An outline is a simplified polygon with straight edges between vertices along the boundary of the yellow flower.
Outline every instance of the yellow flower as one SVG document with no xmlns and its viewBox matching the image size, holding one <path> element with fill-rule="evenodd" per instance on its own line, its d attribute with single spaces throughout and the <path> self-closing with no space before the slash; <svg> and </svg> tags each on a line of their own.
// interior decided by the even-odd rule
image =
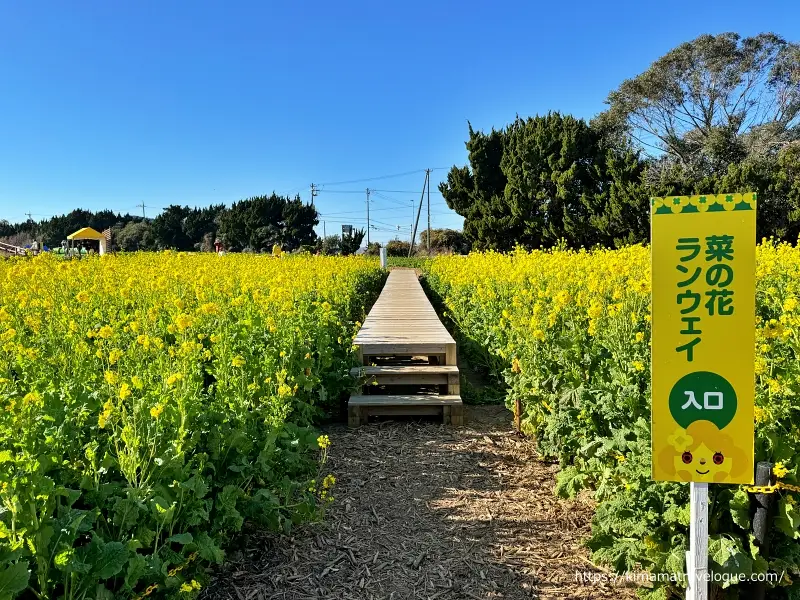
<svg viewBox="0 0 800 600">
<path fill-rule="evenodd" d="M 36 391 L 32 391 L 23 396 L 23 405 L 28 406 L 32 405 L 36 406 L 40 406 L 43 404 L 42 400 L 42 396 Z"/>
<path fill-rule="evenodd" d="M 242 356 L 238 355 L 234 357 L 231 363 L 233 367 L 241 367 L 245 365 L 246 363 L 245 359 Z"/>
<path fill-rule="evenodd" d="M 90 298 L 89 294 L 85 291 L 81 291 L 75 296 L 76 300 L 82 303 L 84 303 L 88 302 Z"/>
<path fill-rule="evenodd" d="M 105 381 L 110 385 L 114 385 L 118 382 L 119 378 L 116 372 L 109 371 L 104 371 L 104 377 Z"/>
<path fill-rule="evenodd" d="M 98 332 L 98 336 L 104 339 L 109 339 L 113 334 L 113 330 L 110 326 L 106 325 L 102 327 L 101 327 L 99 331 Z"/>
<path fill-rule="evenodd" d="M 158 419 L 163 412 L 164 410 L 164 405 L 162 404 L 156 404 L 155 406 L 151 407 L 150 412 L 151 417 L 154 419 Z"/>
<path fill-rule="evenodd" d="M 150 338 L 146 335 L 142 334 L 137 337 L 137 343 L 141 345 L 145 348 L 149 348 L 151 343 L 151 342 Z"/>
<path fill-rule="evenodd" d="M 281 397 L 286 397 L 291 395 L 292 391 L 291 387 L 284 383 L 282 383 L 278 388 L 278 395 Z"/>
<path fill-rule="evenodd" d="M 109 353 L 109 363 L 112 365 L 116 364 L 123 354 L 121 350 L 117 348 L 113 348 Z"/>
<path fill-rule="evenodd" d="M 317 439 L 318 446 L 322 449 L 327 449 L 330 445 L 330 440 L 328 435 L 320 435 Z"/>
<path fill-rule="evenodd" d="M 784 466 L 783 462 L 777 462 L 773 468 L 773 473 L 776 478 L 780 479 L 786 476 L 790 471 Z"/>
<path fill-rule="evenodd" d="M 144 385 L 142 380 L 139 376 L 135 375 L 134 375 L 131 379 L 133 385 L 137 390 L 141 390 L 142 389 Z"/>
<path fill-rule="evenodd" d="M 635 335 L 635 341 L 638 343 L 643 341 L 645 336 L 646 335 L 642 332 L 637 332 Z"/>
<path fill-rule="evenodd" d="M 193 323 L 192 317 L 187 314 L 183 313 L 178 315 L 175 319 L 175 323 L 177 328 L 181 332 L 190 327 Z"/>
<path fill-rule="evenodd" d="M 516 373 L 520 373 L 521 371 L 521 367 L 519 362 L 517 358 L 515 357 L 512 361 L 512 372 Z"/>
<path fill-rule="evenodd" d="M 125 400 L 127 398 L 131 396 L 131 389 L 128 383 L 123 383 L 120 388 L 119 393 L 119 397 L 121 400 Z"/>
<path fill-rule="evenodd" d="M 635 360 L 630 364 L 634 367 L 635 371 L 644 371 L 645 367 L 645 366 L 641 361 Z"/>
<path fill-rule="evenodd" d="M 323 488 L 327 489 L 332 487 L 335 484 L 336 480 L 335 478 L 331 473 L 324 478 L 323 483 Z"/>
<path fill-rule="evenodd" d="M 193 578 L 189 583 L 185 582 L 181 584 L 180 588 L 179 588 L 181 592 L 189 593 L 191 592 L 200 590 L 202 586 L 195 580 Z"/>
<path fill-rule="evenodd" d="M 15 337 L 16 335 L 16 330 L 12 328 L 10 328 L 0 336 L 0 341 L 5 342 L 9 341 Z"/>
<path fill-rule="evenodd" d="M 181 373 L 174 373 L 167 378 L 166 382 L 168 386 L 172 386 L 173 385 L 177 382 L 183 379 L 183 374 Z"/>
</svg>

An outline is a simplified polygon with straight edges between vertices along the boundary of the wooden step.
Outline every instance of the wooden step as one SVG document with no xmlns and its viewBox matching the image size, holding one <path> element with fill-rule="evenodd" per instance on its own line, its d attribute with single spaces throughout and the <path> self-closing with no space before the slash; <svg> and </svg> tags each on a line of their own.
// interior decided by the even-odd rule
<svg viewBox="0 0 800 600">
<path fill-rule="evenodd" d="M 441 415 L 445 424 L 463 425 L 463 404 L 460 395 L 353 395 L 348 402 L 348 425 L 357 426 L 368 421 L 369 416 L 416 416 Z"/>
<path fill-rule="evenodd" d="M 380 385 L 437 385 L 458 384 L 459 371 L 457 366 L 453 365 L 386 365 L 384 366 L 374 366 L 354 367 L 350 372 L 353 377 L 358 378 L 365 377 L 368 383 L 376 382 Z"/>
</svg>

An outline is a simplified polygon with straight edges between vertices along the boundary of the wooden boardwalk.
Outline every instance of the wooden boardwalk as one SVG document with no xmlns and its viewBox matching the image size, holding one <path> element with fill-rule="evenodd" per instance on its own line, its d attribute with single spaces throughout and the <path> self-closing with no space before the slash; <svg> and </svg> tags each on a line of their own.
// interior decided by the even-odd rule
<svg viewBox="0 0 800 600">
<path fill-rule="evenodd" d="M 355 427 L 374 415 L 441 415 L 445 423 L 460 425 L 463 420 L 463 405 L 460 397 L 459 374 L 456 364 L 456 343 L 439 319 L 423 290 L 413 269 L 397 269 L 390 272 L 387 282 L 354 341 L 358 348 L 362 366 L 352 370 L 352 375 L 358 379 L 362 389 L 360 394 L 351 396 L 348 405 L 349 424 Z"/>
</svg>

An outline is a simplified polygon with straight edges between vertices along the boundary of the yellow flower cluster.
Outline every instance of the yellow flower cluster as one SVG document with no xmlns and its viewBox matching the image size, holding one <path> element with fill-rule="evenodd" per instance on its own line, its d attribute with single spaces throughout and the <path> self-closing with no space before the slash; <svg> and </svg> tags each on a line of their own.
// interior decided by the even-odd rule
<svg viewBox="0 0 800 600">
<path fill-rule="evenodd" d="M 321 470 L 331 440 L 306 433 L 314 415 L 330 406 L 350 384 L 339 376 L 351 366 L 353 323 L 362 318 L 364 305 L 386 277 L 375 259 L 340 257 L 237 255 L 163 252 L 110 255 L 69 261 L 46 253 L 34 258 L 0 260 L 0 463 L 0 490 L 14 486 L 13 506 L 24 506 L 37 522 L 16 521 L 13 541 L 3 537 L 11 522 L 0 514 L 0 574 L 8 565 L 4 557 L 29 561 L 31 596 L 56 597 L 60 583 L 36 570 L 38 564 L 48 564 L 55 547 L 43 547 L 26 533 L 56 526 L 51 486 L 75 490 L 119 490 L 119 497 L 85 494 L 80 504 L 98 515 L 97 523 L 115 523 L 115 535 L 132 540 L 134 525 L 156 534 L 134 554 L 141 556 L 167 545 L 167 537 L 191 526 L 184 522 L 191 510 L 162 505 L 164 490 L 181 484 L 180 502 L 190 502 L 188 490 L 205 488 L 199 482 L 174 481 L 197 461 L 198 471 L 218 473 L 213 489 L 248 489 L 255 498 L 260 487 L 270 495 L 285 494 L 287 480 L 297 496 L 303 495 L 311 473 Z M 235 454 L 237 464 L 261 465 L 258 478 L 229 468 Z M 35 472 L 40 464 L 48 464 L 47 478 L 14 477 Z M 138 517 L 113 508 L 127 504 L 135 496 Z M 287 421 L 305 433 L 298 439 L 287 441 Z M 312 517 L 306 507 L 289 516 L 294 523 Z M 188 578 L 179 591 L 194 594 L 200 585 Z M 95 589 L 98 582 L 75 581 L 76 589 Z M 26 549 L 25 560 L 9 550 L 8 543 Z M 334 478 L 320 480 L 327 500 Z M 88 539 L 108 532 L 85 530 Z M 4 455 L 20 463 L 5 464 Z M 290 453 L 280 446 L 293 443 Z M 235 520 L 223 527 L 235 529 Z"/>
</svg>

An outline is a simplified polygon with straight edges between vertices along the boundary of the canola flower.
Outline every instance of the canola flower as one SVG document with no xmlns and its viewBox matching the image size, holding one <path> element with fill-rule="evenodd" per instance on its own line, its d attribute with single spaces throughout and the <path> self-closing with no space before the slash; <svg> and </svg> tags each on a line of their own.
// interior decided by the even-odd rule
<svg viewBox="0 0 800 600">
<path fill-rule="evenodd" d="M 613 250 L 482 252 L 463 257 L 439 257 L 425 264 L 427 281 L 443 300 L 445 311 L 468 338 L 485 341 L 486 358 L 494 372 L 502 373 L 509 388 L 507 404 L 513 410 L 515 398 L 522 399 L 524 432 L 535 435 L 540 451 L 559 459 L 562 468 L 556 490 L 561 495 L 573 495 L 583 487 L 594 487 L 598 510 L 590 543 L 601 561 L 610 556 L 629 565 L 641 562 L 663 570 L 678 537 L 686 535 L 683 509 L 688 499 L 686 490 L 676 484 L 665 498 L 650 478 L 649 449 L 650 439 L 650 253 L 647 247 L 634 246 Z M 800 360 L 800 247 L 764 241 L 757 249 L 756 284 L 756 399 L 754 413 L 757 459 L 775 462 L 775 476 L 795 484 L 800 444 Z M 786 568 L 800 573 L 800 557 L 791 549 L 800 537 L 800 506 L 794 492 L 785 492 L 776 501 L 783 516 L 776 555 L 792 556 Z M 731 560 L 756 561 L 743 528 L 737 527 L 716 533 L 735 538 L 743 556 Z M 734 495 L 722 495 L 718 502 L 747 505 L 747 493 L 741 489 Z M 665 595 L 680 597 L 682 590 L 672 589 Z M 640 536 L 638 547 L 630 544 L 631 536 Z M 742 513 L 724 504 L 719 510 Z M 609 450 L 600 457 L 598 448 Z"/>
<path fill-rule="evenodd" d="M 164 252 L 98 256 L 72 262 L 49 255 L 0 261 L 0 566 L 0 580 L 9 568 L 27 576 L 28 595 L 44 598 L 66 597 L 65 572 L 76 595 L 101 593 L 105 596 L 130 600 L 156 588 L 196 596 L 204 567 L 225 557 L 220 543 L 241 528 L 244 514 L 278 530 L 320 514 L 331 499 L 332 476 L 320 479 L 320 494 L 307 494 L 308 481 L 322 470 L 330 440 L 312 429 L 312 419 L 347 388 L 340 375 L 353 365 L 352 330 L 385 278 L 376 260 L 350 257 L 227 255 Z M 186 564 L 181 585 L 164 579 Z M 187 564 L 190 539 L 203 559 Z M 143 565 L 162 564 L 151 574 Z"/>
</svg>

